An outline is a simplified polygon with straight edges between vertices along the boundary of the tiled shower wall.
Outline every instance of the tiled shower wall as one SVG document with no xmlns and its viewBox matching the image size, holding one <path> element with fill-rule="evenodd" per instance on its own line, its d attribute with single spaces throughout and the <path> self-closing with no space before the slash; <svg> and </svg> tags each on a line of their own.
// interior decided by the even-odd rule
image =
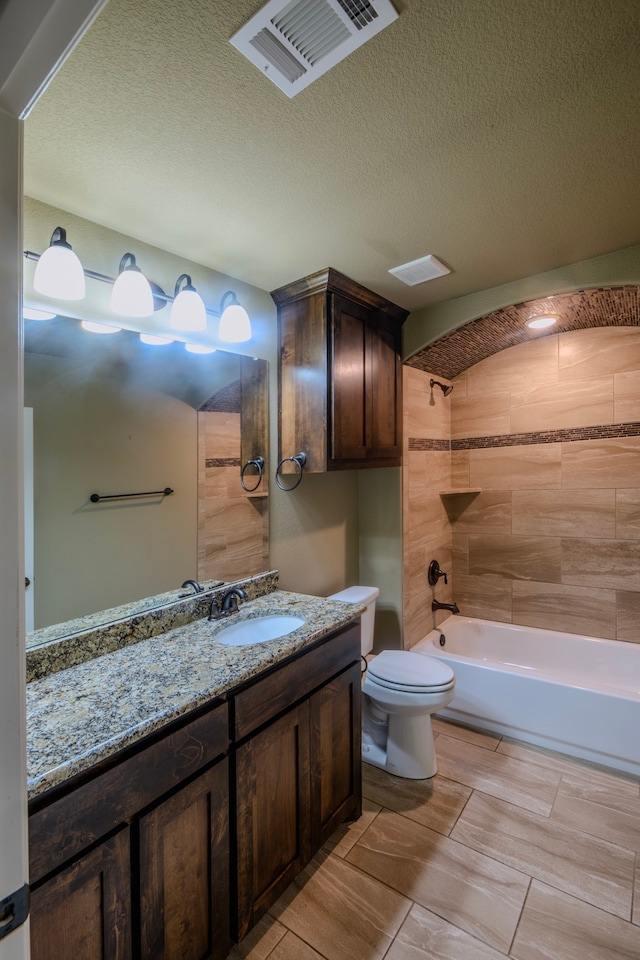
<svg viewBox="0 0 640 960">
<path fill-rule="evenodd" d="M 446 400 L 438 390 L 431 412 L 451 404 L 449 472 L 447 483 L 446 453 L 437 450 L 419 451 L 425 436 L 434 433 L 434 419 L 427 414 L 414 375 L 422 376 L 428 392 L 429 375 L 412 370 L 406 393 L 405 602 L 408 610 L 407 645 L 415 643 L 432 622 L 417 594 L 427 595 L 426 573 L 413 529 L 429 529 L 429 539 L 420 539 L 420 548 L 437 544 L 446 557 L 447 542 L 453 545 L 453 594 L 462 614 L 640 643 L 640 331 L 636 328 L 617 327 L 588 329 L 541 338 L 497 353 L 457 376 L 453 394 Z M 480 491 L 437 497 L 447 487 Z"/>
<path fill-rule="evenodd" d="M 267 569 L 269 564 L 268 545 L 268 499 L 266 495 L 266 477 L 255 494 L 246 493 L 240 484 L 241 452 L 240 413 L 206 411 L 200 410 L 198 417 L 198 580 L 218 579 L 231 581 L 254 575 Z M 246 482 L 249 487 L 255 484 L 255 476 L 248 476 Z"/>
<path fill-rule="evenodd" d="M 403 485 L 403 634 L 405 647 L 411 647 L 435 626 L 430 604 L 433 598 L 447 602 L 452 601 L 452 529 L 440 492 L 451 487 L 450 418 L 450 398 L 445 398 L 439 388 L 429 389 L 430 374 L 405 366 L 403 370 L 404 416 Z M 448 585 L 441 579 L 435 590 L 427 584 L 427 566 L 432 559 L 437 559 L 441 568 L 448 573 Z"/>
</svg>

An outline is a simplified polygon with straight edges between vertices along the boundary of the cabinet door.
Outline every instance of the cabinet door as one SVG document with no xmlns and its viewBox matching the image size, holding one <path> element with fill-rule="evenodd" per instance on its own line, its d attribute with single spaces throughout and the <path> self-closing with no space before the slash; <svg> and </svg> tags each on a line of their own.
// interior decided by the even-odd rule
<svg viewBox="0 0 640 960">
<path fill-rule="evenodd" d="M 238 939 L 242 938 L 250 928 L 266 911 L 310 859 L 309 702 L 303 702 L 272 723 L 238 748 L 236 756 L 237 777 Z"/>
<path fill-rule="evenodd" d="M 397 328 L 389 325 L 381 315 L 373 318 L 367 330 L 366 361 L 366 378 L 368 431 L 368 458 L 384 460 L 391 465 L 390 461 L 401 462 L 402 446 L 402 371 L 400 355 L 400 335 Z"/>
<path fill-rule="evenodd" d="M 127 827 L 31 892 L 31 960 L 130 960 L 132 954 L 130 919 L 131 914 L 129 832 Z"/>
<path fill-rule="evenodd" d="M 224 759 L 140 819 L 140 867 L 141 957 L 147 960 L 203 960 L 210 957 L 222 960 L 230 951 L 228 803 L 228 761 Z"/>
<path fill-rule="evenodd" d="M 339 823 L 347 819 L 357 819 L 361 813 L 361 750 L 360 663 L 358 662 L 336 677 L 311 697 L 310 705 L 311 804 L 312 842 L 314 852 L 327 840 Z"/>
<path fill-rule="evenodd" d="M 331 455 L 333 460 L 366 460 L 369 445 L 365 370 L 366 350 L 366 332 L 370 311 L 366 308 L 334 294 L 332 299 L 331 394 L 330 399 Z"/>
</svg>

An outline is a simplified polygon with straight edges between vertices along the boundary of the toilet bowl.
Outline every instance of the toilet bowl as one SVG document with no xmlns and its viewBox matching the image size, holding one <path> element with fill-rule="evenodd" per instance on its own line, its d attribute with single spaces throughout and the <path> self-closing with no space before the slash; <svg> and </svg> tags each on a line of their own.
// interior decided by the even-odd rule
<svg viewBox="0 0 640 960">
<path fill-rule="evenodd" d="M 431 725 L 431 714 L 444 707 L 452 700 L 455 690 L 455 676 L 449 665 L 435 658 L 404 651 L 386 650 L 370 660 L 362 685 L 362 757 L 365 762 L 379 767 L 397 776 L 413 779 L 431 778 L 438 772 Z M 362 617 L 362 652 L 364 657 L 372 651 L 375 602 L 380 590 L 368 587 L 352 587 L 333 595 L 328 599 L 366 604 L 366 610 Z"/>
</svg>

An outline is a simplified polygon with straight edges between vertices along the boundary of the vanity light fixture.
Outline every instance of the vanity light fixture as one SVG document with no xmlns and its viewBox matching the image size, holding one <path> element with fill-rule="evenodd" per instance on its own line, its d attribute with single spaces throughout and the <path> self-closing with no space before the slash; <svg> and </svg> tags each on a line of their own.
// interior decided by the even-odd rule
<svg viewBox="0 0 640 960">
<path fill-rule="evenodd" d="M 111 308 L 120 315 L 133 318 L 152 316 L 155 311 L 171 305 L 169 324 L 175 329 L 186 332 L 201 332 L 207 330 L 207 315 L 220 320 L 218 337 L 226 343 L 238 343 L 250 340 L 252 335 L 250 318 L 237 299 L 235 292 L 229 290 L 222 295 L 218 312 L 208 308 L 194 287 L 188 274 L 182 274 L 176 282 L 173 297 L 169 296 L 156 284 L 145 277 L 137 266 L 135 256 L 128 252 L 121 258 L 118 276 L 114 278 L 83 267 L 67 242 L 65 229 L 57 227 L 52 235 L 50 247 L 41 255 L 29 250 L 24 251 L 24 258 L 36 261 L 33 284 L 37 292 L 54 299 L 82 299 L 85 294 L 85 276 L 112 285 Z M 60 264 L 66 258 L 75 263 L 80 275 L 76 280 L 75 291 L 60 279 L 66 275 L 59 265 L 53 272 L 51 284 L 41 279 L 52 273 L 47 264 L 53 256 Z"/>
<path fill-rule="evenodd" d="M 87 320 L 81 320 L 81 327 L 88 332 L 103 335 L 115 334 L 121 331 L 120 327 L 105 323 Z"/>
<path fill-rule="evenodd" d="M 44 295 L 55 299 L 75 301 L 84 299 L 85 293 L 85 275 L 79 259 L 72 249 L 66 238 L 66 231 L 60 227 L 56 227 L 51 236 L 50 245 L 39 258 L 34 272 L 33 285 L 35 290 Z"/>
<path fill-rule="evenodd" d="M 174 342 L 172 339 L 147 333 L 141 332 L 139 335 L 140 341 L 149 345 L 167 345 Z"/>
<path fill-rule="evenodd" d="M 185 350 L 191 353 L 196 354 L 210 354 L 216 352 L 216 348 L 204 345 L 205 344 L 188 343 L 188 341 L 185 345 Z"/>
<path fill-rule="evenodd" d="M 558 318 L 556 316 L 548 315 L 544 315 L 531 318 L 526 324 L 530 329 L 536 330 L 548 328 L 556 323 Z"/>
<path fill-rule="evenodd" d="M 154 311 L 154 300 L 151 285 L 138 266 L 134 255 L 128 252 L 123 255 L 119 264 L 118 275 L 113 286 L 111 297 L 111 307 L 114 312 L 123 316 L 140 318 L 151 316 Z"/>
<path fill-rule="evenodd" d="M 186 273 L 179 276 L 175 284 L 173 301 L 170 316 L 170 326 L 174 329 L 182 331 L 196 332 L 205 331 L 207 326 L 206 309 L 203 300 L 197 292 L 191 281 L 191 277 Z"/>
<path fill-rule="evenodd" d="M 53 319 L 58 315 L 55 313 L 34 308 L 24 307 L 23 310 L 23 320 L 32 320 L 43 321 Z"/>
<path fill-rule="evenodd" d="M 221 297 L 220 308 L 220 321 L 218 335 L 222 341 L 234 343 L 249 341 L 252 335 L 250 319 L 246 311 L 239 303 L 233 291 L 228 291 Z"/>
</svg>

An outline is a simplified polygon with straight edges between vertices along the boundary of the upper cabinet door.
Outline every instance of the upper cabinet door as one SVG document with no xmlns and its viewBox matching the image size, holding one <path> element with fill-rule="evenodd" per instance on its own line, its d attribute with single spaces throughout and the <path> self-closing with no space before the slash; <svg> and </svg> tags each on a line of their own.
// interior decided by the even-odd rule
<svg viewBox="0 0 640 960">
<path fill-rule="evenodd" d="M 272 292 L 272 296 L 278 307 L 279 333 L 279 460 L 303 452 L 307 455 L 305 472 L 401 465 L 402 452 L 401 325 L 407 315 L 406 311 L 330 268 Z"/>
</svg>

